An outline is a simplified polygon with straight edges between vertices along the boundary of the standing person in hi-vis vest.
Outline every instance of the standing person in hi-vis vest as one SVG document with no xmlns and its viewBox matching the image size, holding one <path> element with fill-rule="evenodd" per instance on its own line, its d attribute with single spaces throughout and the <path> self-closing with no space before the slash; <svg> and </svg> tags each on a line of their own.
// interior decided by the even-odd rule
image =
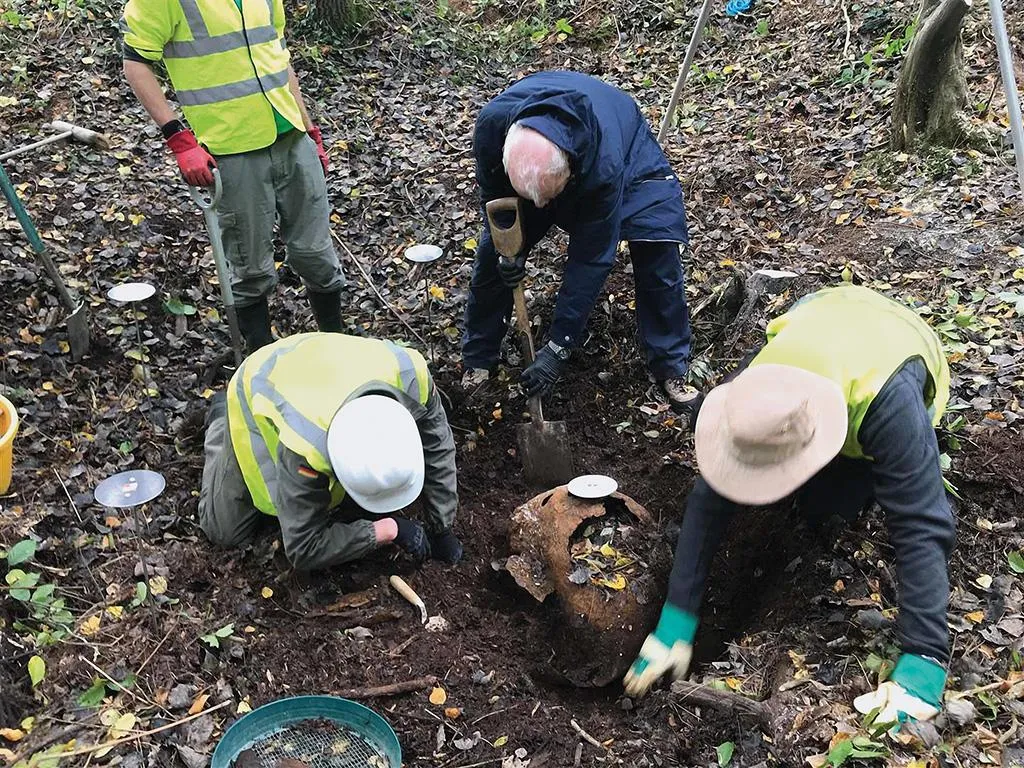
<svg viewBox="0 0 1024 768">
<path fill-rule="evenodd" d="M 901 654 L 888 680 L 853 703 L 863 714 L 878 709 L 877 723 L 932 718 L 940 709 L 950 651 L 946 615 L 949 600 L 948 561 L 956 526 L 945 492 L 935 431 L 949 398 L 950 373 L 938 336 L 914 311 L 864 287 L 843 286 L 812 293 L 767 326 L 767 342 L 738 375 L 712 391 L 699 408 L 695 432 L 696 456 L 701 475 L 687 501 L 665 605 L 657 628 L 648 637 L 624 681 L 628 695 L 641 695 L 666 672 L 679 679 L 687 674 L 707 573 L 729 522 L 742 506 L 767 505 L 795 492 L 798 505 L 812 523 L 826 523 L 832 515 L 853 521 L 873 498 L 882 508 L 893 548 L 899 589 L 898 625 Z"/>
<path fill-rule="evenodd" d="M 462 557 L 462 544 L 452 531 L 458 504 L 454 441 L 439 396 L 421 354 L 391 342 L 338 334 L 308 333 L 282 339 L 248 356 L 210 408 L 205 444 L 205 460 L 198 511 L 200 525 L 212 542 L 230 548 L 248 543 L 267 516 L 277 516 L 286 556 L 298 570 L 318 570 L 358 558 L 378 547 L 394 542 L 419 562 L 428 557 L 454 564 Z M 420 497 L 425 525 L 393 514 L 412 503 Z M 336 509 L 346 497 L 361 509 Z"/>
<path fill-rule="evenodd" d="M 224 191 L 218 208 L 225 253 L 230 266 L 239 324 L 249 352 L 272 342 L 268 297 L 278 281 L 273 254 L 274 225 L 278 214 L 289 263 L 304 281 L 317 326 L 322 331 L 341 332 L 341 292 L 347 282 L 330 239 L 328 199 L 325 178 L 329 163 L 319 130 L 307 112 L 284 38 L 285 18 L 282 0 L 128 0 L 122 19 L 124 70 L 129 84 L 162 133 L 189 185 L 213 185 L 212 168 L 220 171 Z M 163 60 L 188 126 L 177 118 L 150 66 Z"/>
</svg>

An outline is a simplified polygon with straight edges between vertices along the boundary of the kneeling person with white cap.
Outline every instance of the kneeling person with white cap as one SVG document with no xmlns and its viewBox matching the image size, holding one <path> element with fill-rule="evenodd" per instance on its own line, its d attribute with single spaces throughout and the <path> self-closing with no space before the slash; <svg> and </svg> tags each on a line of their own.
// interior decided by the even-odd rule
<svg viewBox="0 0 1024 768">
<path fill-rule="evenodd" d="M 420 353 L 387 341 L 327 333 L 306 333 L 282 339 L 251 354 L 228 383 L 226 397 L 211 405 L 205 442 L 205 459 L 198 513 L 200 525 L 212 542 L 229 548 L 250 542 L 266 514 L 278 517 L 286 557 L 299 570 L 321 569 L 359 558 L 376 548 L 394 542 L 419 561 L 430 557 L 454 564 L 462 557 L 462 545 L 451 530 L 458 505 L 454 439 L 426 363 Z M 346 496 L 378 519 L 343 522 L 331 513 Z M 427 526 L 393 514 L 420 497 Z"/>
<path fill-rule="evenodd" d="M 935 431 L 949 398 L 950 373 L 938 336 L 910 309 L 863 287 L 844 286 L 817 291 L 767 326 L 767 343 L 743 371 L 711 392 L 699 409 L 695 433 L 696 454 L 701 475 L 687 501 L 666 601 L 657 629 L 649 635 L 624 681 L 628 695 L 642 695 L 666 672 L 680 680 L 687 674 L 707 573 L 731 517 L 743 506 L 768 505 L 796 491 L 800 510 L 814 522 L 824 522 L 833 513 L 852 521 L 874 498 L 883 509 L 896 560 L 900 604 L 898 626 L 902 653 L 888 681 L 853 702 L 861 713 L 879 709 L 877 723 L 930 718 L 939 712 L 950 650 L 946 614 L 949 599 L 948 560 L 955 533 L 954 519 L 945 493 Z"/>
</svg>

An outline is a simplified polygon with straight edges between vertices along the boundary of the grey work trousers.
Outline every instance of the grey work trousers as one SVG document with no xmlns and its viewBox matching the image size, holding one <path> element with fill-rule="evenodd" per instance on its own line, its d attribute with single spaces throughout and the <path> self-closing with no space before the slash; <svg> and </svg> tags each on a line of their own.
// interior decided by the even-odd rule
<svg viewBox="0 0 1024 768">
<path fill-rule="evenodd" d="M 275 220 L 280 216 L 280 234 L 285 243 L 288 263 L 299 274 L 309 291 L 324 293 L 338 291 L 347 283 L 331 240 L 326 182 L 313 140 L 303 132 L 295 130 L 279 136 L 274 144 L 263 149 L 215 158 L 224 185 L 218 211 L 225 254 L 232 273 L 232 287 L 237 305 L 243 307 L 254 303 L 271 292 L 277 283 L 273 244 Z"/>
</svg>

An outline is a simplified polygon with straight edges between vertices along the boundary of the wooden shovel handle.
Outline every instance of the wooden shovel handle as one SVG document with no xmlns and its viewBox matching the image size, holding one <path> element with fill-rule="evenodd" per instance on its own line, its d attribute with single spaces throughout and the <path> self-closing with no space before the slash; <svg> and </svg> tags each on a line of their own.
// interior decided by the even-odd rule
<svg viewBox="0 0 1024 768">
<path fill-rule="evenodd" d="M 415 607 L 419 608 L 425 605 L 422 600 L 414 590 L 400 577 L 396 575 L 392 575 L 389 580 L 392 587 L 406 600 Z"/>
</svg>

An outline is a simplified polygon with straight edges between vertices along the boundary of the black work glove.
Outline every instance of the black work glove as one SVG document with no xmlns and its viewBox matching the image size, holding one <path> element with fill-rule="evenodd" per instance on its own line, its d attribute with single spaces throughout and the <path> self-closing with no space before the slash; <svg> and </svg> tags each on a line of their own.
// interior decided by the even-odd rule
<svg viewBox="0 0 1024 768">
<path fill-rule="evenodd" d="M 537 354 L 533 363 L 521 373 L 520 381 L 528 397 L 545 396 L 550 393 L 559 377 L 566 361 L 561 358 L 551 346 L 550 341 Z"/>
<path fill-rule="evenodd" d="M 423 562 L 430 554 L 430 543 L 423 527 L 420 523 L 401 517 L 393 517 L 399 530 L 394 543 L 405 551 L 418 563 Z"/>
<path fill-rule="evenodd" d="M 463 553 L 463 548 L 460 541 L 451 530 L 445 530 L 438 533 L 428 533 L 430 556 L 434 559 L 450 564 L 455 564 L 461 560 Z"/>
<path fill-rule="evenodd" d="M 498 257 L 497 270 L 502 281 L 508 288 L 514 288 L 525 278 L 526 272 L 526 255 L 522 254 L 514 260 L 509 260 L 502 257 Z"/>
</svg>

